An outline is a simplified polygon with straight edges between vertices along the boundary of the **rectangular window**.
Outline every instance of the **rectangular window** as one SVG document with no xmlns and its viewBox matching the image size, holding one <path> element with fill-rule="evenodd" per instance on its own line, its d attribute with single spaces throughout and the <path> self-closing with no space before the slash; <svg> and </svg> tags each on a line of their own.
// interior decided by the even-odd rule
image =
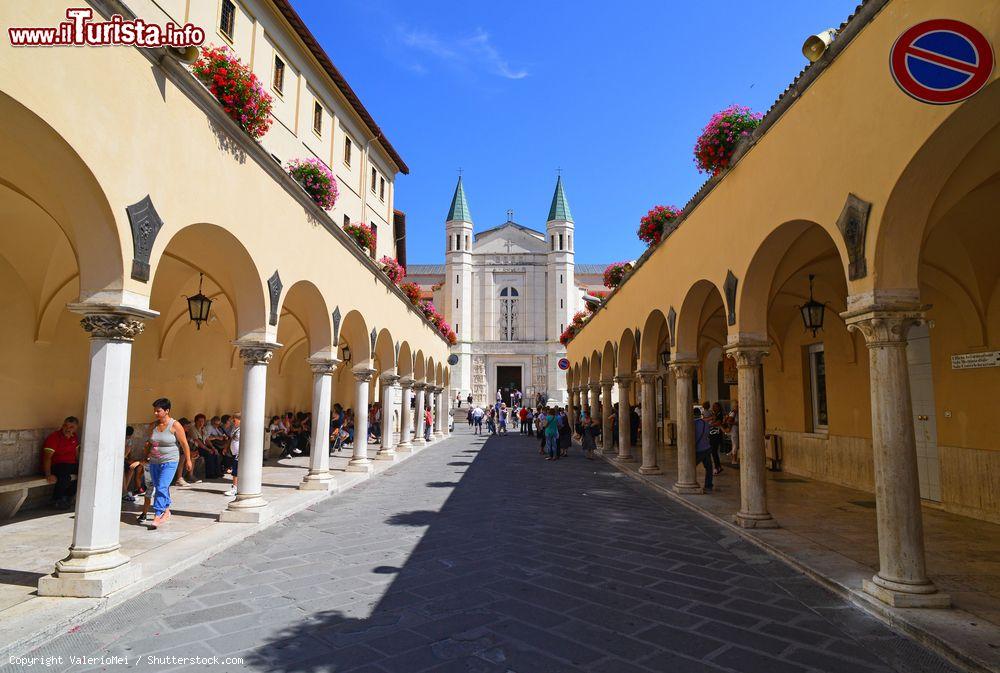
<svg viewBox="0 0 1000 673">
<path fill-rule="evenodd" d="M 564 300 L 562 299 L 560 299 L 560 309 L 564 308 Z"/>
<path fill-rule="evenodd" d="M 554 233 L 551 237 L 551 250 L 555 251 L 555 236 Z"/>
<path fill-rule="evenodd" d="M 449 252 L 452 251 L 452 239 L 450 235 L 448 237 L 448 250 Z"/>
<path fill-rule="evenodd" d="M 813 344 L 808 347 L 808 351 L 812 420 L 812 426 L 813 432 L 820 432 L 824 433 L 828 431 L 828 419 L 825 362 L 825 352 L 823 344 Z"/>
<path fill-rule="evenodd" d="M 465 249 L 469 249 L 470 245 L 470 238 L 467 234 L 465 237 Z"/>
<path fill-rule="evenodd" d="M 318 101 L 314 101 L 313 122 L 312 128 L 314 133 L 318 135 L 322 135 L 323 110 L 321 105 Z"/>
<path fill-rule="evenodd" d="M 285 70 L 285 65 L 282 59 L 275 53 L 274 61 L 273 80 L 272 84 L 275 91 L 279 94 L 283 94 L 283 86 Z"/>
<path fill-rule="evenodd" d="M 572 236 L 571 234 L 567 234 L 567 250 L 572 250 Z"/>
<path fill-rule="evenodd" d="M 460 300 L 456 299 L 455 304 L 456 309 L 460 308 L 459 307 L 459 301 Z"/>
<path fill-rule="evenodd" d="M 456 322 L 455 325 L 455 331 L 456 335 L 459 334 L 459 323 Z"/>
<path fill-rule="evenodd" d="M 560 274 L 560 284 L 562 284 L 564 283 L 564 279 L 563 274 Z"/>
<path fill-rule="evenodd" d="M 219 29 L 222 34 L 231 40 L 233 38 L 236 9 L 234 2 L 231 0 L 222 0 L 220 18 Z"/>
<path fill-rule="evenodd" d="M 564 324 L 560 323 L 560 326 L 559 329 L 561 335 L 564 330 Z"/>
<path fill-rule="evenodd" d="M 376 190 L 376 184 L 377 172 L 373 166 L 371 169 L 371 177 L 370 188 L 372 193 L 374 194 Z"/>
<path fill-rule="evenodd" d="M 460 279 L 459 275 L 456 275 L 456 284 L 458 284 L 460 283 Z"/>
<path fill-rule="evenodd" d="M 352 142 L 349 137 L 345 137 L 344 148 L 344 162 L 348 167 L 351 165 L 352 151 Z"/>
<path fill-rule="evenodd" d="M 559 234 L 559 250 L 563 250 L 564 248 L 564 236 L 563 234 Z"/>
<path fill-rule="evenodd" d="M 381 177 L 379 179 L 379 196 L 380 200 L 385 201 L 385 179 Z"/>
</svg>

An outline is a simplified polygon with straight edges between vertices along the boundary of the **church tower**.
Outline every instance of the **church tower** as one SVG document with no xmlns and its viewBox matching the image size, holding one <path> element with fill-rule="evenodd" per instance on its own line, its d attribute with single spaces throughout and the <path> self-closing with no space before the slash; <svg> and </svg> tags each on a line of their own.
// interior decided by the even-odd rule
<svg viewBox="0 0 1000 673">
<path fill-rule="evenodd" d="M 462 177 L 459 178 L 446 219 L 446 248 L 445 281 L 442 289 L 444 307 L 438 307 L 457 334 L 458 342 L 450 351 L 459 356 L 459 361 L 452 369 L 450 400 L 459 392 L 464 398 L 472 389 L 471 364 L 471 342 L 473 338 L 473 261 L 472 256 L 473 224 L 464 189 Z"/>
<path fill-rule="evenodd" d="M 563 405 L 567 397 L 566 374 L 558 368 L 558 360 L 566 355 L 565 348 L 559 342 L 559 336 L 569 323 L 576 308 L 576 296 L 574 276 L 574 223 L 560 175 L 556 184 L 547 220 L 546 231 L 549 247 L 547 266 L 548 298 L 546 336 L 549 346 L 547 369 L 549 390 L 547 395 Z"/>
</svg>

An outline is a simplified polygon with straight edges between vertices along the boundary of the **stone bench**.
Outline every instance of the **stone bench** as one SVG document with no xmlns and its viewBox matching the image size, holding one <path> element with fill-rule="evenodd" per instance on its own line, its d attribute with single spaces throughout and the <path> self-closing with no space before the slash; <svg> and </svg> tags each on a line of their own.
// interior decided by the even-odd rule
<svg viewBox="0 0 1000 673">
<path fill-rule="evenodd" d="M 44 476 L 33 475 L 23 477 L 0 479 L 0 520 L 13 518 L 18 512 L 26 499 L 29 489 L 48 485 L 49 483 Z"/>
</svg>

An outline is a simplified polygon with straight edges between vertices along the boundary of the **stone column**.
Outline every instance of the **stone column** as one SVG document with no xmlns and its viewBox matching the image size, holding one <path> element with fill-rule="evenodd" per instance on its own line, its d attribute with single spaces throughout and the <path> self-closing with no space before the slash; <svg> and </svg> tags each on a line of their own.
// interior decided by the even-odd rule
<svg viewBox="0 0 1000 673">
<path fill-rule="evenodd" d="M 581 386 L 580 391 L 580 410 L 582 414 L 590 414 L 591 408 L 590 410 L 589 389 L 587 386 Z"/>
<path fill-rule="evenodd" d="M 611 455 L 613 444 L 613 432 L 611 420 L 611 414 L 613 410 L 612 399 L 612 380 L 602 380 L 600 384 L 601 390 L 602 435 L 602 454 Z"/>
<path fill-rule="evenodd" d="M 635 462 L 632 453 L 630 429 L 631 422 L 630 413 L 630 396 L 631 386 L 634 379 L 631 375 L 624 375 L 614 378 L 618 385 L 619 397 L 619 410 L 618 414 L 619 428 L 619 439 L 617 459 L 623 462 Z"/>
<path fill-rule="evenodd" d="M 279 344 L 273 343 L 244 341 L 235 343 L 244 362 L 244 381 L 240 428 L 239 477 L 236 497 L 220 515 L 219 522 L 259 523 L 267 519 L 272 512 L 262 494 L 266 383 L 267 366 Z"/>
<path fill-rule="evenodd" d="M 144 329 L 143 319 L 155 317 L 156 312 L 121 307 L 74 304 L 69 307 L 72 311 L 85 314 L 80 324 L 90 335 L 90 355 L 87 394 L 83 419 L 77 493 L 72 543 L 67 556 L 56 563 L 53 574 L 38 579 L 38 596 L 102 597 L 139 579 L 139 567 L 120 551 L 119 536 L 123 469 L 121 456 L 125 438 L 132 342 Z"/>
<path fill-rule="evenodd" d="M 677 493 L 701 493 L 702 489 L 697 480 L 695 464 L 695 440 L 693 418 L 692 377 L 697 368 L 697 362 L 693 360 L 676 360 L 671 362 L 670 369 L 674 373 L 676 410 L 678 474 L 674 489 Z"/>
<path fill-rule="evenodd" d="M 642 388 L 641 400 L 642 444 L 642 463 L 639 470 L 641 474 L 663 474 L 657 463 L 657 449 L 655 399 L 655 387 L 657 379 L 657 371 L 639 371 L 638 375 Z"/>
<path fill-rule="evenodd" d="M 381 380 L 382 386 L 381 396 L 382 410 L 381 437 L 381 446 L 376 456 L 377 460 L 394 460 L 396 456 L 393 439 L 392 411 L 394 404 L 394 385 L 399 381 L 400 377 L 392 373 L 382 374 Z"/>
<path fill-rule="evenodd" d="M 761 362 L 768 353 L 768 343 L 764 341 L 754 342 L 739 342 L 729 345 L 726 350 L 736 360 L 738 372 L 740 473 L 740 493 L 741 505 L 734 522 L 745 528 L 774 528 L 779 526 L 767 509 L 766 495 L 764 410 L 762 406 L 762 381 Z"/>
<path fill-rule="evenodd" d="M 414 411 L 415 416 L 414 423 L 415 433 L 411 444 L 416 447 L 424 447 L 427 443 L 424 437 L 424 431 L 425 420 L 424 418 L 425 394 L 429 384 L 422 382 L 413 383 L 413 388 L 416 392 L 416 399 Z"/>
<path fill-rule="evenodd" d="M 444 439 L 443 424 L 443 387 L 436 387 L 434 394 L 434 402 L 432 406 L 434 417 L 434 437 L 440 439 Z"/>
<path fill-rule="evenodd" d="M 880 564 L 878 573 L 862 583 L 865 592 L 894 607 L 944 608 L 950 606 L 950 596 L 939 591 L 926 574 L 925 554 L 912 407 L 906 350 L 908 328 L 922 322 L 927 307 L 914 302 L 868 305 L 855 308 L 849 297 L 848 311 L 842 314 L 850 329 L 863 333 L 869 352 L 869 368 L 877 525 Z"/>
<path fill-rule="evenodd" d="M 313 382 L 312 437 L 309 470 L 299 487 L 300 490 L 316 490 L 331 491 L 336 489 L 336 482 L 329 470 L 329 446 L 330 430 L 332 378 L 340 361 L 335 358 L 316 358 L 308 360 L 313 373 Z"/>
<path fill-rule="evenodd" d="M 365 365 L 361 365 L 352 370 L 356 383 L 356 398 L 354 407 L 355 417 L 355 428 L 353 446 L 353 456 L 346 468 L 347 472 L 371 472 L 373 467 L 367 455 L 369 419 L 368 414 L 369 392 L 369 383 L 376 371 Z"/>
<path fill-rule="evenodd" d="M 451 435 L 450 424 L 452 399 L 450 396 L 450 391 L 445 387 L 442 397 L 442 429 L 443 437 L 447 438 Z"/>
<path fill-rule="evenodd" d="M 411 411 L 410 406 L 413 397 L 412 390 L 414 383 L 412 377 L 407 376 L 400 379 L 400 383 L 402 392 L 401 403 L 400 436 L 396 451 L 400 453 L 412 451 L 413 415 Z"/>
</svg>

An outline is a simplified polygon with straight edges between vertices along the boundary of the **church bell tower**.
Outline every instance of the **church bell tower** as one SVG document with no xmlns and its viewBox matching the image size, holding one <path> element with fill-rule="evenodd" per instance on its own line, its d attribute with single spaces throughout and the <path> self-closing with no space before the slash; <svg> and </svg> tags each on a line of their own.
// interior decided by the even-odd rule
<svg viewBox="0 0 1000 673">
<path fill-rule="evenodd" d="M 445 281 L 443 287 L 444 306 L 438 308 L 457 334 L 458 342 L 450 351 L 459 356 L 459 361 L 452 369 L 450 399 L 454 399 L 457 391 L 464 398 L 471 390 L 471 342 L 474 338 L 473 329 L 473 302 L 472 260 L 473 224 L 464 189 L 462 177 L 459 177 L 445 224 L 446 234 Z"/>
<path fill-rule="evenodd" d="M 559 336 L 569 323 L 575 310 L 574 249 L 574 223 L 560 175 L 556 184 L 547 220 L 546 231 L 549 247 L 547 266 L 548 299 L 551 303 L 547 308 L 546 340 L 549 344 L 547 369 L 548 387 L 548 396 L 563 405 L 567 398 L 566 373 L 558 369 L 558 360 L 566 355 L 566 350 L 559 341 Z"/>
</svg>

